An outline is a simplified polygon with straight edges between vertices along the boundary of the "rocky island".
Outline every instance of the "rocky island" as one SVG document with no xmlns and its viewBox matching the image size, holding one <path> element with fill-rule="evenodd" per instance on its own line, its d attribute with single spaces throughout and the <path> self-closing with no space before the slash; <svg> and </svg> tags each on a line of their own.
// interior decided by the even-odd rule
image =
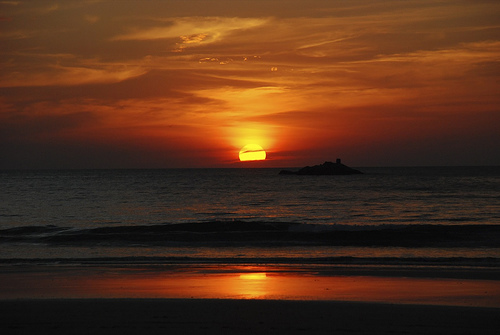
<svg viewBox="0 0 500 335">
<path fill-rule="evenodd" d="M 313 166 L 307 166 L 297 171 L 282 170 L 278 173 L 281 175 L 341 175 L 362 174 L 362 172 L 342 164 L 340 159 L 337 159 L 335 163 L 331 162 L 326 162 L 322 164 Z"/>
</svg>

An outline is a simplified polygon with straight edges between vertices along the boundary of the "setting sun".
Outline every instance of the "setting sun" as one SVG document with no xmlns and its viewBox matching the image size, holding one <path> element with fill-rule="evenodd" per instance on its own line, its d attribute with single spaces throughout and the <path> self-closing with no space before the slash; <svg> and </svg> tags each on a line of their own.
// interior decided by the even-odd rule
<svg viewBox="0 0 500 335">
<path fill-rule="evenodd" d="M 500 165 L 498 125 L 500 121 L 500 76 L 497 69 L 500 56 L 500 1 L 391 1 L 389 6 L 367 0 L 345 1 L 309 0 L 306 6 L 300 1 L 268 0 L 265 7 L 253 5 L 251 1 L 212 0 L 209 12 L 192 5 L 193 1 L 121 1 L 117 7 L 114 1 L 5 1 L 0 0 L 0 61 L 2 73 L 0 85 L 0 169 L 192 168 L 273 167 L 300 167 L 323 162 L 334 157 L 343 157 L 353 166 L 470 165 Z M 242 154 L 241 161 L 237 157 L 239 150 L 247 144 L 257 144 L 266 150 Z"/>
<path fill-rule="evenodd" d="M 266 158 L 266 153 L 264 149 L 259 145 L 255 144 L 247 144 L 241 149 L 239 153 L 239 157 L 240 161 L 250 161 L 265 160 Z"/>
</svg>

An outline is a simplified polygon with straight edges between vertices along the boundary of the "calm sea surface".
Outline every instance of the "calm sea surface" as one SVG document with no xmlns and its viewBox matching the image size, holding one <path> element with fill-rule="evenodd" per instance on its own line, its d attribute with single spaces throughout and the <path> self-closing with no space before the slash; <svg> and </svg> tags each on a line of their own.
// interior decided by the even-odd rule
<svg viewBox="0 0 500 335">
<path fill-rule="evenodd" d="M 341 264 L 386 264 L 500 267 L 500 167 L 419 167 L 415 168 L 359 168 L 365 174 L 348 176 L 300 176 L 278 175 L 279 169 L 176 169 L 154 170 L 10 171 L 0 171 L 0 261 L 5 264 L 30 263 L 116 263 L 120 264 L 155 263 L 212 263 Z"/>
</svg>

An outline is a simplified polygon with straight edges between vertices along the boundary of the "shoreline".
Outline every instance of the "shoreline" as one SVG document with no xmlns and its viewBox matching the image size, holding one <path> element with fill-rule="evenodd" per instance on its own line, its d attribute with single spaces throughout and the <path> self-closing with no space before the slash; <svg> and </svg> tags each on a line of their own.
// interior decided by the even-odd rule
<svg viewBox="0 0 500 335">
<path fill-rule="evenodd" d="M 172 333 L 195 334 L 302 334 L 306 333 L 325 334 L 341 334 L 364 333 L 377 334 L 394 333 L 417 334 L 495 334 L 500 327 L 499 308 L 416 305 L 329 301 L 251 300 L 225 299 L 42 299 L 38 300 L 22 299 L 20 300 L 0 300 L 0 328 L 3 334 L 133 334 L 137 333 L 158 334 Z"/>
</svg>

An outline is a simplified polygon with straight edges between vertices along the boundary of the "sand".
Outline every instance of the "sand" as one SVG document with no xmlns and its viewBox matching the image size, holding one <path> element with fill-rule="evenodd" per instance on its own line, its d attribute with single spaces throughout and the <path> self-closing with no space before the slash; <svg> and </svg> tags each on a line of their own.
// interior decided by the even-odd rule
<svg viewBox="0 0 500 335">
<path fill-rule="evenodd" d="M 266 266 L 248 266 L 236 267 L 232 266 L 168 268 L 126 267 L 37 266 L 33 267 L 13 266 L 4 266 L 0 272 L 0 300 L 33 299 L 191 299 L 216 299 L 305 300 L 348 301 L 399 304 L 444 305 L 472 307 L 489 307 L 500 308 L 500 282 L 498 278 L 482 279 L 426 277 L 411 277 L 403 276 L 399 273 L 391 273 L 374 270 L 363 275 L 356 275 L 340 270 L 328 275 L 311 271 L 300 272 Z M 429 270 L 427 275 L 437 275 Z"/>
<path fill-rule="evenodd" d="M 163 334 L 392 334 L 497 334 L 500 327 L 500 309 L 494 308 L 363 303 L 324 301 L 193 299 L 42 299 L 38 300 L 0 300 L 0 334 Z"/>
<path fill-rule="evenodd" d="M 393 273 L 376 270 L 360 273 L 338 269 L 329 274 L 261 266 L 192 267 L 178 268 L 150 267 L 140 268 L 59 266 L 3 266 L 0 275 L 0 334 L 251 334 L 497 334 L 500 327 L 500 283 L 496 271 L 490 271 L 475 278 L 471 272 L 449 274 L 430 271 L 409 277 L 413 272 Z"/>
</svg>

